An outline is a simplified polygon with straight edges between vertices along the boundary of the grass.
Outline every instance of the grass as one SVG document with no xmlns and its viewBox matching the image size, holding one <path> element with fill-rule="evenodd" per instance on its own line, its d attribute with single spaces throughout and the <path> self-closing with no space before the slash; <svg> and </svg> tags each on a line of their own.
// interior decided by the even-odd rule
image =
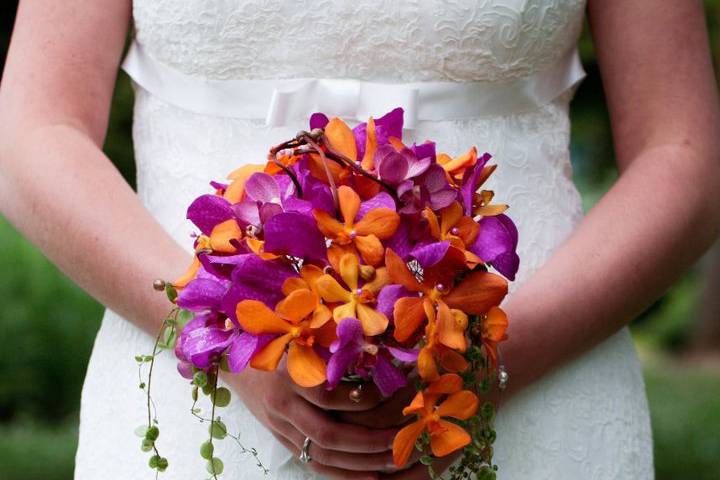
<svg viewBox="0 0 720 480">
<path fill-rule="evenodd" d="M 77 441 L 77 424 L 74 416 L 59 425 L 52 426 L 24 421 L 20 421 L 4 425 L 0 424 L 0 478 L 7 480 L 69 480 L 73 478 L 74 458 Z"/>
<path fill-rule="evenodd" d="M 690 365 L 677 365 L 665 358 L 661 362 L 655 362 L 646 368 L 645 379 L 650 404 L 654 442 L 654 449 L 657 480 L 666 480 L 686 478 L 696 480 L 718 480 L 720 476 L 720 374 L 716 371 L 703 370 Z"/>
</svg>

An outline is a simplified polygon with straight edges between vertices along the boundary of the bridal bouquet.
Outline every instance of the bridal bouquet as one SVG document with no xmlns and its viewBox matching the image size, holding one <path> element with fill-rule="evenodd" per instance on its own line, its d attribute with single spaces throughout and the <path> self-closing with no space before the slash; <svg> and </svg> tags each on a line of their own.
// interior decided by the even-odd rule
<svg viewBox="0 0 720 480">
<path fill-rule="evenodd" d="M 461 462 L 449 472 L 456 479 L 470 471 L 479 478 L 495 478 L 492 457 L 494 404 L 479 401 L 496 383 L 502 388 L 507 377 L 499 362 L 498 343 L 505 339 L 508 320 L 500 305 L 518 268 L 516 226 L 504 213 L 508 206 L 492 203 L 494 192 L 480 188 L 495 169 L 487 153 L 478 157 L 475 146 L 457 157 L 438 152 L 433 141 L 407 146 L 402 141 L 403 109 L 397 108 L 377 119 L 371 118 L 352 129 L 341 120 L 316 113 L 310 117 L 310 130 L 270 149 L 265 165 L 246 165 L 232 172 L 227 183 L 212 182 L 214 192 L 196 198 L 186 212 L 198 232 L 194 239 L 195 260 L 184 276 L 172 283 L 157 281 L 155 287 L 166 291 L 176 307 L 163 326 L 152 354 L 137 356 L 139 364 L 150 363 L 164 349 L 174 349 L 180 374 L 192 381 L 194 402 L 201 391 L 212 399 L 212 415 L 205 419 L 193 405 L 193 413 L 209 425 L 209 437 L 200 450 L 213 477 L 222 472 L 223 462 L 213 454 L 213 441 L 231 435 L 214 410 L 230 403 L 230 391 L 216 384 L 219 369 L 239 374 L 245 368 L 274 371 L 284 356 L 290 378 L 300 386 L 334 388 L 342 382 L 355 382 L 357 395 L 365 382 L 373 382 L 385 397 L 411 384 L 418 393 L 402 412 L 412 420 L 394 437 L 393 458 L 398 467 L 405 465 L 415 448 L 423 452 L 422 463 L 432 470 L 433 459 L 462 450 Z M 144 451 L 153 451 L 149 466 L 163 472 L 169 462 L 157 452 L 158 424 L 150 415 L 150 376 L 141 386 L 148 394 L 148 424 L 140 429 Z"/>
</svg>

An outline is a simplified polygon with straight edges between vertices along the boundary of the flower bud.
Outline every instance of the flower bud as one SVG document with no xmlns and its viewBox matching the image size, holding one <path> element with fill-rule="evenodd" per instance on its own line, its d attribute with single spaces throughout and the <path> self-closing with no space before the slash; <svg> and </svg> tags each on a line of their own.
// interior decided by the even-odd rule
<svg viewBox="0 0 720 480">
<path fill-rule="evenodd" d="M 375 277 L 376 271 L 374 267 L 369 265 L 360 265 L 360 275 L 362 279 L 366 281 L 370 281 L 374 279 Z"/>
</svg>

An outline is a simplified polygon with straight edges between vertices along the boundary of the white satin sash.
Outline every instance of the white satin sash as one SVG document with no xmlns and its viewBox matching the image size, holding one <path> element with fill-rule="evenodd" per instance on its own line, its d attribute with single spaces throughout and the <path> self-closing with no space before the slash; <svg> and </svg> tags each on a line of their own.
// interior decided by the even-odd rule
<svg viewBox="0 0 720 480">
<path fill-rule="evenodd" d="M 385 83 L 351 79 L 329 78 L 249 79 L 213 80 L 186 74 L 151 57 L 139 43 L 134 40 L 121 66 L 137 84 L 165 102 L 199 114 L 250 119 L 265 119 L 266 126 L 286 126 L 306 119 L 314 112 L 320 111 L 328 115 L 365 122 L 370 115 L 376 118 L 398 106 L 404 108 L 404 127 L 414 129 L 418 121 L 463 119 L 512 114 L 531 110 L 548 103 L 567 90 L 578 84 L 585 76 L 577 48 L 571 49 L 554 63 L 543 70 L 506 83 L 437 81 L 398 83 Z"/>
</svg>

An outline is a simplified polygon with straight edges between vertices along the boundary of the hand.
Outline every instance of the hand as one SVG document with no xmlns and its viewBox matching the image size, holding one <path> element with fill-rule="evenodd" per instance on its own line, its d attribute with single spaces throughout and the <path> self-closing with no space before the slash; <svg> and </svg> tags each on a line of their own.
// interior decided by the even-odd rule
<svg viewBox="0 0 720 480">
<path fill-rule="evenodd" d="M 336 390 L 328 392 L 322 386 L 311 389 L 304 389 L 294 384 L 281 364 L 275 372 L 267 372 L 248 369 L 240 375 L 224 375 L 223 380 L 238 393 L 247 407 L 274 436 L 295 455 L 299 455 L 305 437 L 311 438 L 309 453 L 313 460 L 307 466 L 320 473 L 333 478 L 358 480 L 377 479 L 379 471 L 387 471 L 394 468 L 391 450 L 392 441 L 398 429 L 373 429 L 338 421 L 329 410 L 350 410 L 359 411 L 375 408 L 382 397 L 372 389 L 367 389 L 358 404 L 349 400 L 349 386 L 339 386 Z"/>
<path fill-rule="evenodd" d="M 375 404 L 371 407 L 357 410 L 345 409 L 337 414 L 338 418 L 343 422 L 355 424 L 371 428 L 379 429 L 397 427 L 409 421 L 413 420 L 414 416 L 407 416 L 403 415 L 402 410 L 409 405 L 417 392 L 411 381 L 410 384 L 394 393 L 391 397 L 375 403 L 375 398 L 372 389 L 364 389 L 362 398 L 364 402 L 366 396 L 370 396 L 372 400 L 368 404 Z"/>
</svg>

